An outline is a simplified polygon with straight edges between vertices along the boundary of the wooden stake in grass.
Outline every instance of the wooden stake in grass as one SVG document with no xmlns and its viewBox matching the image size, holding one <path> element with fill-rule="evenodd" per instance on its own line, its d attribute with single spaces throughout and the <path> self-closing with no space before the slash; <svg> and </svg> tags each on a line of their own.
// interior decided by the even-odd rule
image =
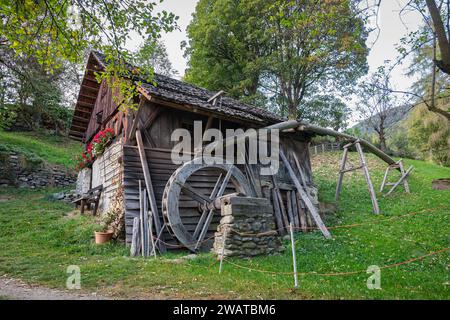
<svg viewBox="0 0 450 320">
<path fill-rule="evenodd" d="M 290 233 L 292 250 L 293 260 L 294 278 L 294 288 L 297 289 L 298 287 L 298 277 L 297 270 L 296 253 L 294 235 L 293 230 L 293 226 L 292 221 L 289 226 L 290 226 Z"/>
<path fill-rule="evenodd" d="M 220 261 L 219 270 L 219 274 L 223 273 L 222 272 L 223 266 L 223 261 L 225 250 L 225 246 L 227 231 L 227 229 L 224 229 L 223 236 L 223 243 L 221 252 Z"/>
</svg>

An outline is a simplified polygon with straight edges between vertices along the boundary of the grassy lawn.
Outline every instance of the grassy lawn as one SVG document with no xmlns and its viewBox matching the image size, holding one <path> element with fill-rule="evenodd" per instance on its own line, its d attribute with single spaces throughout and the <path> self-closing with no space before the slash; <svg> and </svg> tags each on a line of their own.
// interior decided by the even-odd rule
<svg viewBox="0 0 450 320">
<path fill-rule="evenodd" d="M 299 272 L 333 273 L 362 270 L 359 274 L 332 276 L 309 274 L 299 276 L 300 288 L 293 291 L 293 276 L 281 274 L 274 275 L 238 268 L 225 261 L 223 274 L 218 275 L 218 263 L 211 254 L 201 254 L 197 259 L 175 264 L 170 259 L 187 253 L 173 253 L 154 259 L 130 258 L 128 250 L 122 245 L 117 243 L 100 246 L 93 245 L 93 231 L 95 224 L 92 218 L 73 215 L 71 206 L 48 200 L 48 194 L 55 190 L 31 191 L 12 189 L 0 190 L 0 272 L 33 283 L 64 289 L 67 277 L 66 268 L 70 265 L 80 265 L 82 290 L 120 297 L 144 297 L 161 296 L 188 298 L 323 299 L 450 299 L 448 280 L 449 251 L 407 264 L 381 270 L 381 290 L 369 290 L 365 284 L 369 275 L 365 271 L 369 265 L 385 266 L 420 256 L 449 246 L 450 191 L 431 190 L 431 181 L 436 178 L 450 177 L 450 169 L 418 161 L 406 160 L 406 166 L 414 165 L 414 170 L 409 180 L 412 194 L 405 194 L 400 187 L 389 199 L 378 196 L 382 215 L 371 214 L 371 203 L 363 176 L 358 172 L 349 173 L 345 178 L 338 213 L 327 218 L 326 225 L 331 226 L 362 224 L 351 228 L 332 228 L 333 240 L 326 240 L 317 232 L 296 235 L 297 256 Z M 315 179 L 323 202 L 333 202 L 340 154 L 317 155 L 313 160 Z M 230 261 L 249 268 L 291 273 L 292 263 L 289 245 L 287 240 L 285 254 L 248 260 L 234 259 Z M 385 167 L 383 163 L 368 155 L 369 165 L 375 187 L 379 188 Z M 356 163 L 356 155 L 351 153 L 351 159 Z"/>
<path fill-rule="evenodd" d="M 81 152 L 81 145 L 80 143 L 61 136 L 48 134 L 43 132 L 6 132 L 0 130 L 0 145 L 15 151 L 33 155 L 43 159 L 50 163 L 55 164 L 62 165 L 69 168 L 74 166 L 74 156 Z"/>
</svg>

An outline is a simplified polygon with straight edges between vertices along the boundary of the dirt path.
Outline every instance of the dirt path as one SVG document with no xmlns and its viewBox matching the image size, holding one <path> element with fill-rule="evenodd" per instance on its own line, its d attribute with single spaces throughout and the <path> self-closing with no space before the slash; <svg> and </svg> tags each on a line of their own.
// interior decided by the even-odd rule
<svg viewBox="0 0 450 320">
<path fill-rule="evenodd" d="M 0 299 L 23 300 L 106 300 L 111 298 L 95 295 L 97 294 L 87 294 L 77 293 L 76 290 L 71 291 L 67 290 L 65 291 L 27 284 L 19 280 L 10 278 L 5 276 L 0 276 Z"/>
</svg>

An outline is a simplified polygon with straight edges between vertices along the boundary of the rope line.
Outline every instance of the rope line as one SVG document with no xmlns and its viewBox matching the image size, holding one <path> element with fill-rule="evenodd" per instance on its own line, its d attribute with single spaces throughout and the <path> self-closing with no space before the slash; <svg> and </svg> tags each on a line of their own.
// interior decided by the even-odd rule
<svg viewBox="0 0 450 320">
<path fill-rule="evenodd" d="M 405 217 L 417 215 L 426 213 L 434 210 L 430 209 L 425 209 L 418 212 L 412 212 L 401 215 L 389 217 L 388 218 L 371 221 L 351 224 L 345 225 L 340 225 L 328 227 L 326 228 L 330 230 L 345 228 L 350 228 L 367 225 L 376 224 L 387 221 L 404 218 Z M 284 228 L 279 228 L 274 230 L 262 232 L 263 233 L 251 233 L 241 232 L 233 228 L 230 228 L 231 231 L 241 236 L 259 236 L 270 235 L 274 231 L 279 232 L 287 229 L 283 227 Z M 293 229 L 298 230 L 321 230 L 317 227 L 293 227 Z"/>
<path fill-rule="evenodd" d="M 409 259 L 404 261 L 387 265 L 380 267 L 380 269 L 386 269 L 408 264 L 417 261 L 422 260 L 428 257 L 441 253 L 448 251 L 450 248 L 444 248 L 439 250 L 414 258 Z M 362 270 L 349 271 L 345 272 L 339 272 L 319 273 L 314 271 L 306 272 L 298 272 L 297 275 L 306 275 L 329 276 L 339 276 L 352 275 L 360 273 L 366 273 L 366 269 Z M 279 272 L 267 270 L 253 268 L 244 266 L 233 262 L 227 258 L 223 259 L 230 264 L 236 267 L 250 271 L 254 271 L 256 272 L 277 275 L 294 275 L 294 272 Z"/>
</svg>

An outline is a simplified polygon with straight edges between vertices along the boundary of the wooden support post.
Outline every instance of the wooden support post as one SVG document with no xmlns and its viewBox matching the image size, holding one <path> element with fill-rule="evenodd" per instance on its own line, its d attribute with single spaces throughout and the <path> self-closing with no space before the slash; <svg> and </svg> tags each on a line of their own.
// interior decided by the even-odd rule
<svg viewBox="0 0 450 320">
<path fill-rule="evenodd" d="M 292 251 L 293 259 L 294 280 L 294 288 L 297 289 L 298 287 L 298 281 L 297 266 L 296 255 L 295 242 L 292 222 L 290 225 L 290 234 Z"/>
<path fill-rule="evenodd" d="M 405 180 L 413 169 L 412 165 L 406 172 L 402 174 L 401 178 L 396 182 L 385 196 L 387 196 L 391 194 L 398 186 L 401 183 Z"/>
<path fill-rule="evenodd" d="M 365 178 L 368 188 L 371 199 L 374 214 L 379 214 L 379 209 L 375 191 L 373 186 L 365 159 L 363 151 L 359 139 L 354 141 L 347 144 L 343 147 L 344 151 L 340 167 L 339 175 L 336 190 L 335 197 L 336 203 L 338 203 L 341 190 L 344 173 L 358 169 L 362 169 L 364 173 Z M 349 168 L 346 167 L 348 154 L 348 149 L 354 145 L 359 155 L 360 165 L 356 167 L 353 166 Z M 387 172 L 384 176 L 386 177 Z M 383 180 L 383 185 L 385 182 Z"/>
<path fill-rule="evenodd" d="M 282 149 L 280 147 L 279 153 L 284 165 L 288 171 L 290 176 L 302 198 L 305 204 L 313 218 L 317 226 L 321 231 L 325 238 L 330 239 L 331 235 L 322 220 L 316 208 L 311 201 L 307 193 L 303 188 L 300 183 L 293 170 Z"/>
<path fill-rule="evenodd" d="M 358 140 L 355 143 L 356 148 L 359 154 L 360 162 L 361 166 L 363 166 L 363 170 L 366 180 L 371 198 L 372 203 L 373 207 L 373 210 L 375 214 L 379 214 L 379 209 L 376 197 L 375 191 L 373 187 L 368 169 L 366 163 L 364 155 L 360 144 Z"/>
<path fill-rule="evenodd" d="M 147 160 L 140 130 L 136 130 L 136 139 L 141 162 L 141 165 L 143 170 L 145 183 L 150 202 L 150 207 L 153 214 L 152 215 L 154 219 L 154 224 L 156 233 L 159 234 L 161 229 L 161 225 L 160 223 L 157 205 L 155 197 L 154 192 Z M 159 249 L 161 253 L 166 252 L 166 248 L 164 244 L 158 239 L 156 245 Z M 162 233 L 160 238 L 163 238 Z"/>
<path fill-rule="evenodd" d="M 342 184 L 344 173 L 345 168 L 348 154 L 348 149 L 344 147 L 344 151 L 342 159 L 340 168 L 338 181 L 335 194 L 335 201 L 338 202 L 342 185 Z"/>
<path fill-rule="evenodd" d="M 385 186 L 387 181 L 387 177 L 390 170 L 390 166 L 389 165 L 386 169 L 382 182 L 381 186 L 380 187 L 380 192 L 382 192 Z"/>
<path fill-rule="evenodd" d="M 405 190 L 408 193 L 410 193 L 410 189 L 409 186 L 407 179 L 404 179 L 403 182 Z M 399 163 L 399 165 L 402 175 L 406 174 L 405 173 L 405 171 L 402 160 L 401 158 L 398 163 Z"/>
</svg>

